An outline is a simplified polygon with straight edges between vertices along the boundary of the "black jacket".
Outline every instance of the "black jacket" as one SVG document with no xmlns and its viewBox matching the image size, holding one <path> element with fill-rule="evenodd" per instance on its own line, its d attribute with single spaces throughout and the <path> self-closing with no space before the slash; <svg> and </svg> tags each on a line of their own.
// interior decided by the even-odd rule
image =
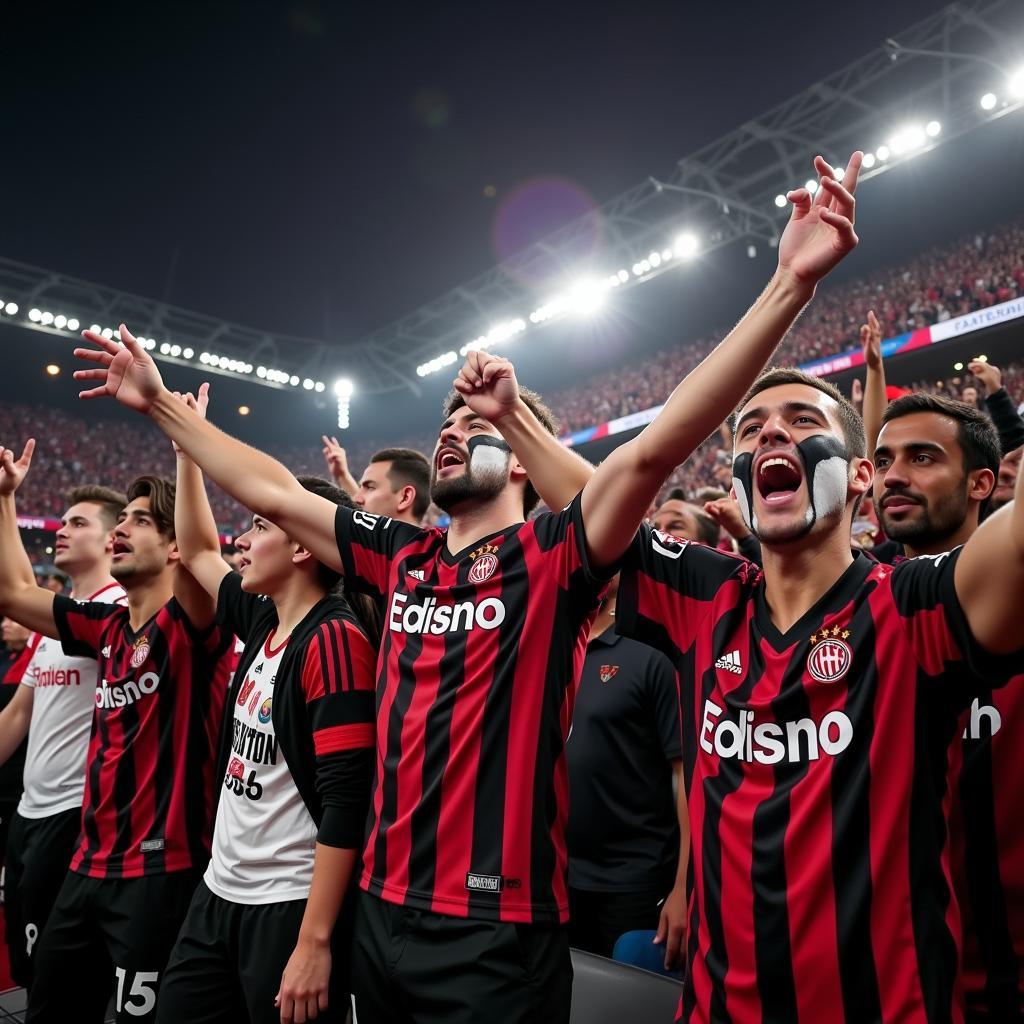
<svg viewBox="0 0 1024 1024">
<path fill-rule="evenodd" d="M 374 759 L 374 669 L 376 656 L 344 597 L 327 596 L 315 605 L 293 631 L 282 659 L 274 689 L 271 718 L 279 747 L 304 802 L 318 828 L 317 842 L 340 848 L 360 848 L 364 838 Z M 246 643 L 229 690 L 219 748 L 219 779 L 225 776 L 232 746 L 234 709 L 249 669 L 279 621 L 271 600 L 244 592 L 237 572 L 225 575 L 218 594 L 217 621 Z"/>
</svg>

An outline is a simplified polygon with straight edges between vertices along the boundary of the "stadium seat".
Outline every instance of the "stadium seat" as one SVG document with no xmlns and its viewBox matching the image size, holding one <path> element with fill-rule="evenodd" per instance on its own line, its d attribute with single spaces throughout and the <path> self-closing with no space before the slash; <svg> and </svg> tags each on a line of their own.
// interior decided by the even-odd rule
<svg viewBox="0 0 1024 1024">
<path fill-rule="evenodd" d="M 628 1021 L 654 1024 L 673 1021 L 681 992 L 681 983 L 646 971 L 574 949 L 571 954 L 574 972 L 572 1006 L 570 1024 L 621 1024 Z"/>
<path fill-rule="evenodd" d="M 612 959 L 617 962 L 680 981 L 682 980 L 681 970 L 666 970 L 664 966 L 665 945 L 655 945 L 653 941 L 656 934 L 655 930 L 636 930 L 625 933 L 616 940 L 612 954 Z"/>
</svg>

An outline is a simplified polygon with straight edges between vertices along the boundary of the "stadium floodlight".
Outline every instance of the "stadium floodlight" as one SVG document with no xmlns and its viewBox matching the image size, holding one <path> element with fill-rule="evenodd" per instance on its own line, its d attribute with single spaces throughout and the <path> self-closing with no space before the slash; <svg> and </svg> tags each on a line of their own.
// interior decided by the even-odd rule
<svg viewBox="0 0 1024 1024">
<path fill-rule="evenodd" d="M 182 355 L 186 359 L 192 359 L 194 355 L 194 351 L 191 347 L 187 347 L 183 349 Z"/>
<path fill-rule="evenodd" d="M 292 375 L 289 379 L 289 383 L 294 387 L 298 386 L 300 382 L 300 378 L 296 375 Z"/>
<path fill-rule="evenodd" d="M 55 317 L 50 311 L 42 311 L 40 318 L 40 322 L 44 325 L 48 326 L 54 323 Z"/>
<path fill-rule="evenodd" d="M 305 378 L 302 383 L 304 390 L 310 391 L 314 389 L 315 383 L 311 378 Z"/>
<path fill-rule="evenodd" d="M 605 304 L 607 300 L 607 291 L 602 282 L 587 278 L 576 282 L 568 291 L 565 298 L 565 307 L 569 312 L 580 315 L 589 316 L 599 311 Z"/>
<path fill-rule="evenodd" d="M 6 313 L 10 315 L 14 315 L 18 312 L 19 308 L 17 303 L 13 302 L 8 302 L 4 308 Z"/>
<path fill-rule="evenodd" d="M 32 322 L 39 322 L 41 318 L 41 311 L 37 308 L 33 308 L 29 310 L 28 319 Z"/>
<path fill-rule="evenodd" d="M 418 366 L 416 372 L 418 376 L 424 377 L 436 372 L 453 363 L 459 358 L 455 351 L 448 351 Z M 337 381 L 334 388 L 337 389 Z"/>
<path fill-rule="evenodd" d="M 101 332 L 101 326 L 97 324 L 92 324 L 89 330 L 93 333 L 97 333 L 97 334 Z"/>
<path fill-rule="evenodd" d="M 325 384 L 321 381 L 317 381 L 315 384 L 315 392 L 320 393 L 324 392 L 325 388 Z"/>
<path fill-rule="evenodd" d="M 925 127 L 925 132 L 928 137 L 935 138 L 941 133 L 942 127 L 941 123 L 936 120 L 930 120 Z"/>
<path fill-rule="evenodd" d="M 265 379 L 267 376 L 267 369 L 263 366 L 258 366 L 256 370 L 256 375 L 261 379 Z"/>
<path fill-rule="evenodd" d="M 340 378 L 334 382 L 333 387 L 334 394 L 339 397 L 350 398 L 354 392 L 354 384 L 351 379 L 345 378 Z"/>
<path fill-rule="evenodd" d="M 979 103 L 982 109 L 986 111 L 992 110 L 996 105 L 998 101 L 996 95 L 990 91 L 981 96 Z"/>
<path fill-rule="evenodd" d="M 812 195 L 816 193 L 820 184 L 817 179 L 808 179 L 804 185 L 805 189 Z"/>
<path fill-rule="evenodd" d="M 958 361 L 958 362 L 954 363 L 954 367 L 953 367 L 955 371 L 962 371 L 964 368 L 964 363 Z"/>
<path fill-rule="evenodd" d="M 105 339 L 110 340 L 113 336 L 114 331 L 110 328 L 104 328 L 100 333 Z"/>
<path fill-rule="evenodd" d="M 780 193 L 775 196 L 774 203 L 777 208 L 781 209 L 785 207 L 788 202 L 787 198 L 785 194 Z"/>
<path fill-rule="evenodd" d="M 1008 83 L 1008 88 L 1011 94 L 1018 98 L 1024 98 L 1024 66 L 1014 72 L 1010 77 Z"/>
<path fill-rule="evenodd" d="M 55 316 L 53 322 L 55 327 L 59 329 L 64 329 L 67 325 L 67 318 L 63 314 L 59 314 Z"/>
<path fill-rule="evenodd" d="M 160 353 L 163 355 L 170 355 L 170 347 L 169 343 L 165 342 L 160 344 Z"/>
<path fill-rule="evenodd" d="M 172 357 L 176 357 L 180 356 L 182 351 L 180 346 L 176 344 L 172 344 L 170 348 L 170 354 Z"/>
<path fill-rule="evenodd" d="M 927 138 L 924 131 L 919 125 L 911 125 L 901 128 L 889 141 L 889 146 L 892 152 L 898 156 L 919 148 L 925 144 Z"/>
<path fill-rule="evenodd" d="M 250 407 L 246 405 L 242 405 L 238 407 L 238 414 L 242 416 L 248 416 L 250 413 Z"/>
<path fill-rule="evenodd" d="M 866 152 L 863 157 L 862 166 L 865 169 L 870 169 L 875 166 L 876 160 L 874 153 Z"/>
<path fill-rule="evenodd" d="M 48 375 L 52 377 L 60 374 L 60 369 L 59 365 L 52 363 L 46 365 L 45 370 Z"/>
<path fill-rule="evenodd" d="M 891 154 L 889 146 L 882 144 L 884 145 L 879 146 L 875 152 L 876 158 L 880 161 L 884 161 L 888 160 Z"/>
<path fill-rule="evenodd" d="M 681 233 L 676 237 L 673 247 L 676 256 L 681 259 L 690 259 L 697 255 L 700 245 L 698 237 L 692 232 L 687 231 Z"/>
<path fill-rule="evenodd" d="M 206 352 L 202 352 L 200 355 L 199 360 L 201 364 L 206 365 L 210 363 L 210 354 Z"/>
<path fill-rule="evenodd" d="M 621 283 L 625 283 L 629 278 L 629 272 L 624 269 L 620 269 L 617 274 L 618 279 Z"/>
<path fill-rule="evenodd" d="M 466 356 L 469 351 L 486 349 L 496 344 L 508 341 L 526 329 L 526 322 L 519 317 L 509 321 L 500 323 L 489 329 L 487 333 L 478 337 L 462 346 L 459 351 L 460 356 Z"/>
<path fill-rule="evenodd" d="M 67 320 L 67 329 L 70 331 L 75 332 L 79 331 L 80 323 L 77 318 L 72 317 Z"/>
</svg>

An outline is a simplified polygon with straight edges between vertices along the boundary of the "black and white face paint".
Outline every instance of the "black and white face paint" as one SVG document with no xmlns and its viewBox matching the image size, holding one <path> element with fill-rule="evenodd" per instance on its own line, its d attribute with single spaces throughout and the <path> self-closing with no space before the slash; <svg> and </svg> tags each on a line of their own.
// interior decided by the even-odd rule
<svg viewBox="0 0 1024 1024">
<path fill-rule="evenodd" d="M 480 434 L 469 439 L 467 446 L 470 456 L 470 472 L 475 481 L 484 488 L 489 488 L 499 481 L 503 486 L 506 480 L 509 462 L 512 455 L 511 447 L 502 439 Z"/>
<path fill-rule="evenodd" d="M 831 435 L 814 435 L 796 444 L 796 449 L 804 465 L 804 477 L 808 484 L 809 501 L 805 516 L 805 526 L 808 531 L 818 520 L 840 513 L 845 507 L 849 482 L 849 454 L 843 442 Z M 752 533 L 758 536 L 757 518 L 753 513 L 753 497 L 755 485 L 753 478 L 753 454 L 745 452 L 735 456 L 733 467 L 733 486 L 743 520 Z"/>
</svg>

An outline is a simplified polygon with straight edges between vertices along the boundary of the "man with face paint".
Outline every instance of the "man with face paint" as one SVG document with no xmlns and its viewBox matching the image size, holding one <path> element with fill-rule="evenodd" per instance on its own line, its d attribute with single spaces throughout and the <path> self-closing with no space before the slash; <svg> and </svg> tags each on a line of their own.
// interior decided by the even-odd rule
<svg viewBox="0 0 1024 1024">
<path fill-rule="evenodd" d="M 362 1024 L 398 1021 L 451 1024 L 489 1019 L 507 1024 L 566 1024 L 573 982 L 567 932 L 568 904 L 566 829 L 569 790 L 564 750 L 590 626 L 612 570 L 592 571 L 582 539 L 579 504 L 525 521 L 539 499 L 524 470 L 493 423 L 456 390 L 448 399 L 431 464 L 431 497 L 452 519 L 448 531 L 418 528 L 362 509 L 346 509 L 304 489 L 281 464 L 223 434 L 165 390 L 154 362 L 122 326 L 123 347 L 87 333 L 100 352 L 90 350 L 106 383 L 99 390 L 148 415 L 217 483 L 318 561 L 344 575 L 347 589 L 367 594 L 384 607 L 384 635 L 377 674 L 376 776 L 359 884 L 352 963 L 353 1019 Z M 516 393 L 553 439 L 556 426 L 536 394 Z"/>
<path fill-rule="evenodd" d="M 690 1023 L 836 1020 L 932 1023 L 960 1020 L 956 981 L 958 926 L 949 909 L 951 882 L 945 854 L 945 768 L 963 714 L 978 693 L 1014 677 L 1021 663 L 1018 616 L 1024 593 L 1024 509 L 1012 501 L 955 551 L 886 567 L 850 550 L 851 521 L 874 476 L 859 415 L 831 384 L 793 370 L 768 371 L 738 403 L 735 419 L 735 494 L 762 547 L 763 571 L 745 560 L 641 528 L 633 537 L 652 488 L 716 425 L 702 417 L 701 395 L 767 356 L 730 350 L 742 328 L 759 319 L 757 305 L 738 330 L 676 390 L 655 422 L 591 473 L 572 453 L 545 441 L 520 410 L 495 418 L 552 508 L 582 485 L 581 511 L 591 565 L 606 564 L 630 546 L 622 570 L 617 617 L 621 631 L 663 651 L 676 666 L 681 686 L 684 772 L 691 820 L 693 885 L 686 985 L 680 1017 Z M 486 382 L 514 376 L 505 362 L 484 355 L 473 371 Z M 728 349 L 733 357 L 694 394 L 690 382 Z M 780 274 L 792 269 L 790 237 L 780 243 Z M 820 193 L 837 191 L 822 178 Z"/>
</svg>

